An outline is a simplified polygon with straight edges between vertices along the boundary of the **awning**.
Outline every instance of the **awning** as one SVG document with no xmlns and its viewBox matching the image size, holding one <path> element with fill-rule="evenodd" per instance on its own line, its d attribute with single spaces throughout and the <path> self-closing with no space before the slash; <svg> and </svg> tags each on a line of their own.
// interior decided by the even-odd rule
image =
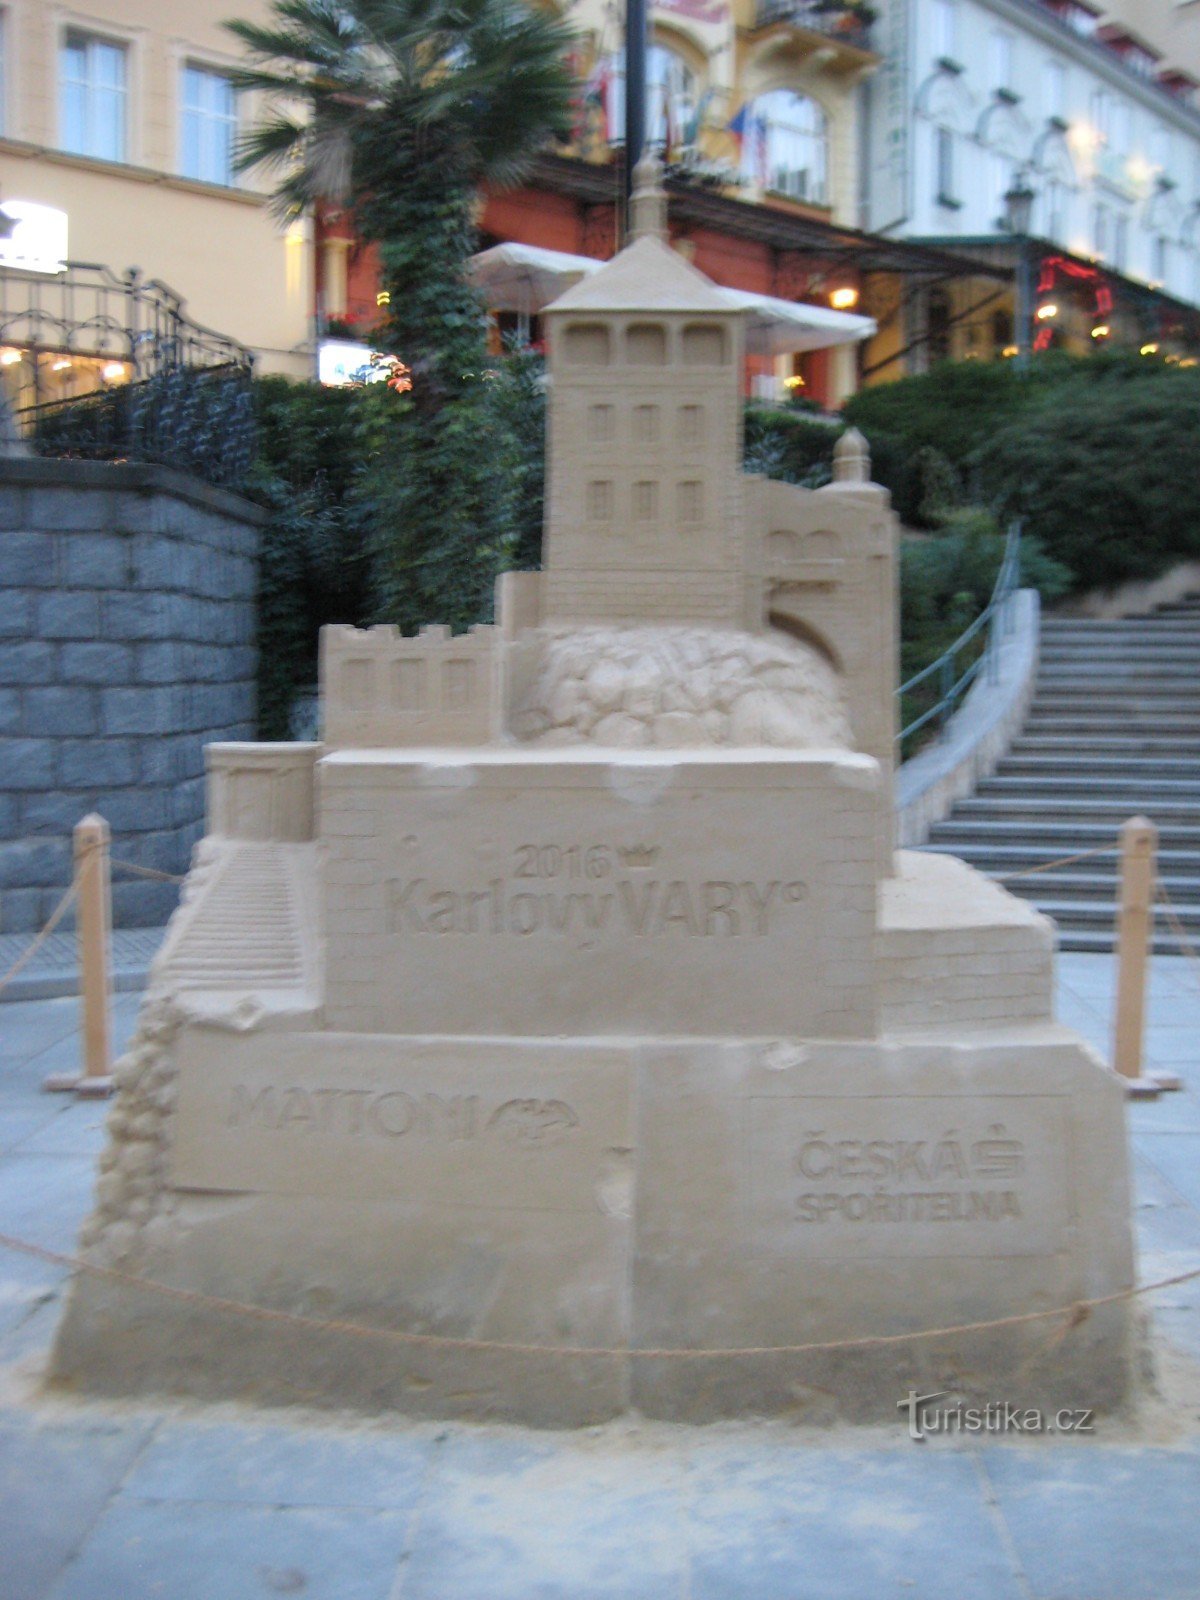
<svg viewBox="0 0 1200 1600">
<path fill-rule="evenodd" d="M 504 243 L 475 255 L 469 264 L 471 279 L 493 310 L 534 315 L 585 276 L 597 271 L 606 264 L 601 260 L 518 243 Z M 747 311 L 747 353 L 772 356 L 861 342 L 872 337 L 877 329 L 873 318 L 718 286 L 719 293 L 736 309 Z"/>
</svg>

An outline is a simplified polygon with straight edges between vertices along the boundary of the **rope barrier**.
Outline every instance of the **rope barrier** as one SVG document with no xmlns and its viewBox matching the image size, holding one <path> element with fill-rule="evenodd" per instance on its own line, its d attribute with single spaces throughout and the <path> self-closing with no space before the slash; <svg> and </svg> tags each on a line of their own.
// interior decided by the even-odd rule
<svg viewBox="0 0 1200 1600">
<path fill-rule="evenodd" d="M 76 877 L 61 897 L 47 922 L 18 959 L 0 979 L 0 996 L 7 989 L 49 937 L 75 897 L 78 887 L 78 877 Z"/>
<path fill-rule="evenodd" d="M 186 875 L 175 874 L 158 869 L 141 865 L 110 856 L 110 867 L 115 870 L 120 870 L 142 877 L 182 885 L 186 880 Z"/>
<path fill-rule="evenodd" d="M 1001 882 L 1032 876 L 1096 856 L 1118 854 L 1119 845 L 1113 844 L 1088 849 L 1028 868 L 1000 874 L 987 874 L 992 881 Z"/>
<path fill-rule="evenodd" d="M 151 1292 L 179 1302 L 205 1306 L 247 1318 L 319 1332 L 333 1332 L 366 1339 L 424 1347 L 557 1357 L 665 1359 L 704 1359 L 801 1354 L 884 1346 L 969 1334 L 1065 1317 L 1065 1332 L 1079 1325 L 1097 1308 L 1126 1301 L 1200 1278 L 1200 1268 L 1097 1297 L 1047 1309 L 924 1330 L 771 1346 L 714 1347 L 710 1348 L 563 1346 L 417 1333 L 341 1320 L 326 1320 L 279 1309 L 263 1307 L 176 1286 L 58 1252 L 0 1232 L 0 1247 L 57 1266 Z"/>
<path fill-rule="evenodd" d="M 1200 955 L 1191 941 L 1170 898 L 1165 882 L 1160 876 L 1156 881 L 1156 894 L 1163 907 L 1176 939 L 1186 957 L 1200 970 Z"/>
</svg>

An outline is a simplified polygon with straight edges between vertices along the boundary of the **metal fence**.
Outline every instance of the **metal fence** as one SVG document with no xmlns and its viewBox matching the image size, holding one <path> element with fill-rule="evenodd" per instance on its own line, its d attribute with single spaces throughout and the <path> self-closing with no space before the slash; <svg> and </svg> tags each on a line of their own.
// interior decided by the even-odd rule
<svg viewBox="0 0 1200 1600">
<path fill-rule="evenodd" d="M 985 670 L 994 682 L 998 671 L 999 632 L 1010 625 L 1010 601 L 1020 583 L 1020 553 L 1022 525 L 1018 519 L 1008 527 L 1003 557 L 987 606 L 940 656 L 900 686 L 896 692 L 903 716 L 906 702 L 920 705 L 919 713 L 901 729 L 896 741 L 905 755 L 911 754 L 911 740 L 918 732 L 934 725 L 941 735 L 968 691 Z M 931 694 L 938 697 L 926 705 Z"/>
<path fill-rule="evenodd" d="M 237 485 L 244 478 L 253 457 L 252 353 L 238 342 L 198 324 L 184 314 L 182 298 L 159 280 L 145 280 L 136 268 L 119 276 L 103 265 L 69 262 L 63 272 L 41 275 L 0 267 L 0 340 L 13 414 L 27 444 L 38 454 L 155 462 L 186 470 L 218 485 Z M 68 369 L 91 390 L 63 397 L 54 377 Z"/>
</svg>

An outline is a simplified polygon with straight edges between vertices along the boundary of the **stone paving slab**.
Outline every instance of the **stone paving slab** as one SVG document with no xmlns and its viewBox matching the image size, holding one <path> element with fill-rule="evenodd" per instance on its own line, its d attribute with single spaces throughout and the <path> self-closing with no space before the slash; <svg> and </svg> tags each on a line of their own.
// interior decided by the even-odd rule
<svg viewBox="0 0 1200 1600">
<path fill-rule="evenodd" d="M 1090 1440 L 908 1442 L 903 1428 L 823 1432 L 778 1423 L 693 1429 L 627 1422 L 568 1434 L 187 1405 L 84 1402 L 42 1394 L 35 1383 L 58 1318 L 63 1269 L 0 1252 L 0 1600 L 266 1600 L 280 1593 L 343 1600 L 907 1600 L 1197 1600 L 1200 1581 L 1200 1280 L 1154 1296 L 1155 1327 L 1191 1376 L 1170 1418 L 1148 1443 L 1127 1421 L 1101 1419 Z M 51 999 L 0 1006 L 0 1229 L 69 1251 L 90 1198 L 104 1107 L 40 1094 L 42 1076 L 77 1064 L 77 1000 Z M 1143 1280 L 1200 1265 L 1200 988 L 1186 963 L 1159 957 L 1154 966 L 1148 1054 L 1179 1049 L 1185 1092 L 1130 1106 Z M 1114 963 L 1110 957 L 1064 956 L 1059 995 L 1106 1050 Z M 120 996 L 114 1008 L 118 1049 L 134 1027 L 137 996 Z"/>
</svg>

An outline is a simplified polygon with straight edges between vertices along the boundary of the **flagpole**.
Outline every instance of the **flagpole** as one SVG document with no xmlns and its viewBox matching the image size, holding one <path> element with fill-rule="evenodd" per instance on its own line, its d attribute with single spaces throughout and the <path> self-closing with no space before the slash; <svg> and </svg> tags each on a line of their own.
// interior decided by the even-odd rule
<svg viewBox="0 0 1200 1600">
<path fill-rule="evenodd" d="M 646 0 L 626 0 L 625 77 L 625 191 L 627 228 L 633 170 L 644 152 L 646 135 L 646 92 L 648 13 Z"/>
</svg>

